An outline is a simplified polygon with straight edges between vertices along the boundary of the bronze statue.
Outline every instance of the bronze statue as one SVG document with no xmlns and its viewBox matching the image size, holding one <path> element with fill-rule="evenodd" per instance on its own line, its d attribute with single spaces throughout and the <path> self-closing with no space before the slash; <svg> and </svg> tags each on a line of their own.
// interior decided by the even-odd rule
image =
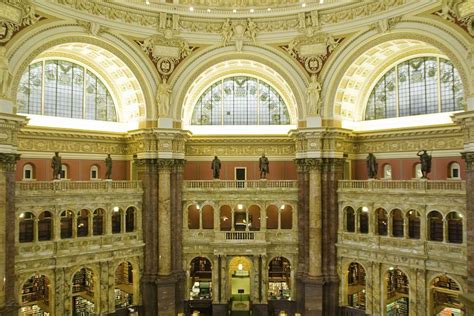
<svg viewBox="0 0 474 316">
<path fill-rule="evenodd" d="M 221 162 L 220 161 L 216 155 L 212 161 L 211 166 L 212 171 L 213 169 L 213 178 L 215 179 L 219 179 L 220 177 Z"/>
<path fill-rule="evenodd" d="M 59 156 L 59 152 L 55 152 L 55 154 L 52 158 L 51 165 L 52 170 L 53 168 L 53 179 L 60 179 L 61 177 L 62 165 L 61 161 L 61 157 Z"/>
<path fill-rule="evenodd" d="M 432 156 L 428 154 L 426 150 L 423 149 L 423 150 L 418 151 L 417 156 L 421 157 L 420 158 L 421 167 L 422 175 L 422 179 L 427 179 L 428 172 L 429 174 L 431 170 L 431 162 Z"/>
<path fill-rule="evenodd" d="M 105 165 L 106 169 L 105 176 L 106 179 L 111 179 L 112 169 L 112 159 L 110 155 L 111 154 L 106 154 L 108 155 L 105 160 Z"/>
<path fill-rule="evenodd" d="M 372 154 L 374 153 L 369 153 L 366 159 L 367 170 L 368 174 L 368 178 L 373 179 L 371 178 L 376 178 L 377 174 L 378 164 L 376 161 L 376 157 Z"/>
<path fill-rule="evenodd" d="M 269 173 L 269 161 L 265 154 L 263 153 L 259 160 L 260 178 L 265 180 L 267 173 Z"/>
</svg>

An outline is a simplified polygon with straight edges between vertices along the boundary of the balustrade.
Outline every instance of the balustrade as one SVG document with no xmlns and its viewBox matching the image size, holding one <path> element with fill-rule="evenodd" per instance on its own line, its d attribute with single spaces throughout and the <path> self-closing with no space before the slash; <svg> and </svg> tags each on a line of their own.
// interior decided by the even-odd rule
<svg viewBox="0 0 474 316">
<path fill-rule="evenodd" d="M 183 181 L 184 189 L 189 190 L 197 189 L 201 190 L 212 189 L 223 189 L 227 190 L 240 189 L 285 189 L 292 188 L 297 189 L 297 181 L 291 180 L 224 180 L 202 180 L 196 181 Z"/>
<path fill-rule="evenodd" d="M 339 180 L 339 191 L 370 190 L 399 190 L 422 191 L 465 191 L 465 181 L 457 180 L 444 181 L 440 180 Z"/>
</svg>

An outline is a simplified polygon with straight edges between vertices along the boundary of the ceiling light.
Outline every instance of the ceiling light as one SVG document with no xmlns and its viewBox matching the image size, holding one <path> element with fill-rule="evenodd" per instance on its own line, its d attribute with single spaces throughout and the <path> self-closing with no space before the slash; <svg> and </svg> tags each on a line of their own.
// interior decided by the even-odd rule
<svg viewBox="0 0 474 316">
<path fill-rule="evenodd" d="M 304 9 L 306 7 L 306 3 L 302 3 L 301 7 L 302 6 Z"/>
<path fill-rule="evenodd" d="M 362 208 L 362 212 L 368 212 L 368 207 L 364 206 Z"/>
<path fill-rule="evenodd" d="M 254 9 L 252 7 L 250 10 L 250 13 L 254 13 Z"/>
<path fill-rule="evenodd" d="M 318 3 L 323 4 L 324 2 L 324 0 L 320 0 L 320 2 Z"/>
<path fill-rule="evenodd" d="M 119 211 L 119 207 L 117 206 L 116 205 L 113 209 L 114 212 L 118 212 Z"/>
<path fill-rule="evenodd" d="M 236 13 L 238 11 L 235 9 L 233 9 L 233 13 Z"/>
<path fill-rule="evenodd" d="M 207 12 L 210 13 L 211 11 L 211 9 L 207 9 Z"/>
<path fill-rule="evenodd" d="M 194 8 L 193 7 L 189 7 L 189 11 L 193 12 L 194 10 Z"/>
<path fill-rule="evenodd" d="M 149 2 L 151 1 L 147 0 L 145 2 L 146 5 L 149 5 L 151 3 Z"/>
<path fill-rule="evenodd" d="M 242 204 L 238 204 L 237 207 L 240 211 L 241 210 L 243 209 L 243 205 Z"/>
<path fill-rule="evenodd" d="M 271 8 L 267 8 L 267 10 L 269 13 L 272 9 Z"/>
</svg>

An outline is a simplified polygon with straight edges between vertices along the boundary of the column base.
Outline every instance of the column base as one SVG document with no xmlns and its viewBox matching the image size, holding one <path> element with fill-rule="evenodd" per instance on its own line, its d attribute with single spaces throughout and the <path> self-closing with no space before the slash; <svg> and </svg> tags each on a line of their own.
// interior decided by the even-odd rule
<svg viewBox="0 0 474 316">
<path fill-rule="evenodd" d="M 268 305 L 266 304 L 253 304 L 252 308 L 253 314 L 251 315 L 256 316 L 265 316 L 269 315 L 268 312 Z"/>
<path fill-rule="evenodd" d="M 304 311 L 303 315 L 318 316 L 323 315 L 324 295 L 324 279 L 321 277 L 308 277 L 303 279 L 304 285 L 304 296 L 305 302 L 304 307 Z M 330 313 L 326 315 L 331 315 Z"/>
<path fill-rule="evenodd" d="M 474 315 L 474 294 L 460 294 L 459 298 L 462 303 L 464 304 L 465 308 L 466 315 Z"/>
<path fill-rule="evenodd" d="M 18 304 L 13 306 L 8 306 L 0 307 L 0 315 L 5 316 L 18 316 L 19 308 Z"/>
<path fill-rule="evenodd" d="M 160 276 L 157 279 L 157 293 L 158 311 L 157 315 L 164 316 L 176 316 L 176 279 L 171 276 L 164 277 Z"/>
<path fill-rule="evenodd" d="M 218 316 L 227 315 L 228 313 L 228 304 L 212 304 L 212 315 L 214 316 Z"/>
</svg>

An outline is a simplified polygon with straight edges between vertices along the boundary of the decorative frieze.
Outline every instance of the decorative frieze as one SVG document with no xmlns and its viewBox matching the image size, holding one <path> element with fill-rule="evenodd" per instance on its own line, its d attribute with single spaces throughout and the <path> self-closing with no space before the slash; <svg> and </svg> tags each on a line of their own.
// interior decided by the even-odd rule
<svg viewBox="0 0 474 316">
<path fill-rule="evenodd" d="M 20 30 L 20 28 L 31 25 L 38 21 L 41 18 L 35 13 L 35 9 L 30 0 L 25 1 L 17 0 L 5 0 L 0 3 L 0 46 L 1 46 L 10 40 L 16 32 Z"/>
</svg>

